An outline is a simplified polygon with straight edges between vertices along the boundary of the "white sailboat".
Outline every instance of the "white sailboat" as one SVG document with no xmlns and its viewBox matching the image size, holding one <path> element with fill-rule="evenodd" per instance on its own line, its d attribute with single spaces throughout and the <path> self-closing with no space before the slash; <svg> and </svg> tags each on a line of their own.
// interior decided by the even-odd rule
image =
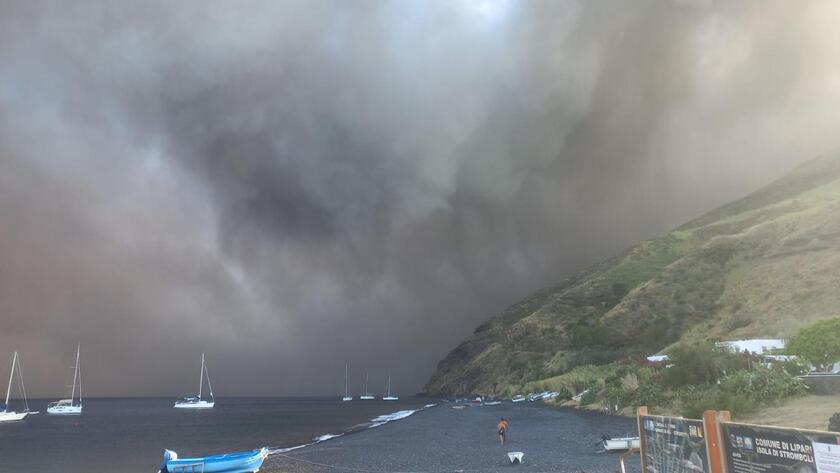
<svg viewBox="0 0 840 473">
<path fill-rule="evenodd" d="M 196 409 L 209 409 L 214 407 L 214 397 L 209 375 L 206 366 L 204 353 L 202 353 L 199 389 L 199 392 L 197 396 L 187 396 L 180 400 L 175 402 L 174 406 L 175 408 Z M 202 399 L 202 393 L 203 381 L 206 376 L 210 395 L 210 400 L 208 401 Z"/>
<path fill-rule="evenodd" d="M 47 414 L 52 415 L 80 415 L 82 412 L 82 392 L 80 366 L 80 345 L 77 345 L 77 352 L 75 365 L 73 385 L 70 398 L 57 401 L 49 404 L 47 408 Z M 78 389 L 79 393 L 78 404 L 74 404 L 77 382 L 78 380 Z"/>
<path fill-rule="evenodd" d="M 0 410 L 0 422 L 21 421 L 30 413 L 23 382 L 18 353 L 15 350 L 5 401 L 2 412 Z M 23 412 L 9 411 L 9 403 L 12 384 L 15 378 L 15 371 L 16 367 L 21 393 L 24 401 L 25 409 Z"/>
<path fill-rule="evenodd" d="M 399 400 L 399 397 L 391 394 L 391 378 L 389 374 L 386 389 L 386 395 L 381 398 L 385 401 L 395 401 Z"/>
<path fill-rule="evenodd" d="M 360 395 L 359 399 L 362 400 L 373 400 L 376 398 L 368 392 L 368 383 L 369 379 L 368 374 L 367 372 L 366 374 L 364 386 L 364 394 Z"/>
<path fill-rule="evenodd" d="M 353 397 L 349 395 L 349 364 L 345 364 L 345 393 L 343 398 L 342 399 L 343 402 L 352 401 Z"/>
</svg>

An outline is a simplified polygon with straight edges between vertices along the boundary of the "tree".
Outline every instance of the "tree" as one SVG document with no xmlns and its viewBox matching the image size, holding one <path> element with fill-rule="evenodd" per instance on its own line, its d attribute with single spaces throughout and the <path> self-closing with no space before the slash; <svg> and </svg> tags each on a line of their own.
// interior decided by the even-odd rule
<svg viewBox="0 0 840 473">
<path fill-rule="evenodd" d="M 791 338 L 786 348 L 787 352 L 808 362 L 821 371 L 827 371 L 831 365 L 840 360 L 840 317 L 817 322 L 800 330 L 798 334 Z"/>
</svg>

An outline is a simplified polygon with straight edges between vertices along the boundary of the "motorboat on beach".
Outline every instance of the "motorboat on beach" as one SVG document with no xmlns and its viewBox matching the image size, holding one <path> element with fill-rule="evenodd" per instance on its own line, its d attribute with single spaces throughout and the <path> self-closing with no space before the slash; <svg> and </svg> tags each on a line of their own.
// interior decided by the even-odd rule
<svg viewBox="0 0 840 473">
<path fill-rule="evenodd" d="M 253 473 L 259 470 L 269 453 L 268 448 L 262 448 L 249 451 L 236 452 L 203 457 L 179 458 L 176 452 L 169 450 L 164 450 L 163 461 L 159 473 Z"/>
<path fill-rule="evenodd" d="M 623 451 L 636 450 L 640 449 L 640 437 L 632 437 L 610 438 L 605 437 L 603 440 L 603 446 L 606 451 L 620 452 Z"/>
<path fill-rule="evenodd" d="M 0 412 L 0 422 L 10 422 L 23 420 L 28 414 L 35 414 L 35 412 L 30 412 L 27 399 L 20 366 L 20 358 L 17 351 L 15 350 L 13 358 L 11 371 L 5 401 Z M 23 412 L 18 412 L 9 410 L 9 403 L 12 385 L 15 379 L 18 379 L 18 384 L 24 403 L 25 408 Z M 17 378 L 14 376 L 17 371 Z"/>
<path fill-rule="evenodd" d="M 46 411 L 48 415 L 80 415 L 82 412 L 82 392 L 80 366 L 80 345 L 77 345 L 77 351 L 75 364 L 73 384 L 70 398 L 53 402 L 49 404 Z M 77 381 L 78 383 L 78 404 L 75 403 L 76 391 Z"/>
<path fill-rule="evenodd" d="M 214 407 L 214 396 L 208 372 L 206 366 L 204 353 L 202 353 L 199 389 L 198 395 L 187 396 L 180 400 L 175 402 L 174 407 L 184 409 L 210 409 Z M 210 400 L 208 401 L 202 399 L 202 389 L 205 376 L 207 380 L 210 396 Z"/>
<path fill-rule="evenodd" d="M 515 396 L 510 400 L 514 403 L 517 403 L 522 402 L 527 400 L 527 397 L 521 394 Z"/>
</svg>

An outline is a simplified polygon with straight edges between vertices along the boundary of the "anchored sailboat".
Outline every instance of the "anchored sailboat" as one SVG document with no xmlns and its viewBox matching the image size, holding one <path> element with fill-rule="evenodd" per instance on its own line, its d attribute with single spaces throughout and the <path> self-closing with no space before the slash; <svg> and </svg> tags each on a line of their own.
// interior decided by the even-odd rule
<svg viewBox="0 0 840 473">
<path fill-rule="evenodd" d="M 391 377 L 389 374 L 386 389 L 386 395 L 381 398 L 385 401 L 395 401 L 399 400 L 399 397 L 391 394 Z"/>
<path fill-rule="evenodd" d="M 369 380 L 368 373 L 366 373 L 364 387 L 364 394 L 360 395 L 359 399 L 362 400 L 373 400 L 376 398 L 368 392 L 368 382 Z"/>
<path fill-rule="evenodd" d="M 206 366 L 204 353 L 202 353 L 199 389 L 199 392 L 197 396 L 187 396 L 180 400 L 175 402 L 174 407 L 177 408 L 200 409 L 208 409 L 214 407 L 214 397 L 209 375 Z M 202 400 L 202 392 L 203 382 L 205 377 L 206 377 L 210 394 L 210 401 Z"/>
<path fill-rule="evenodd" d="M 80 415 L 82 411 L 82 392 L 80 366 L 80 345 L 77 345 L 77 352 L 75 365 L 73 385 L 70 398 L 57 401 L 49 404 L 47 408 L 47 414 L 54 415 Z M 78 389 L 79 393 L 78 404 L 74 404 L 77 382 L 78 380 Z"/>
<path fill-rule="evenodd" d="M 14 354 L 10 376 L 4 405 L 2 406 L 3 410 L 0 413 L 0 422 L 19 421 L 24 419 L 30 413 L 22 376 L 19 357 L 16 350 Z M 19 387 L 24 401 L 25 409 L 23 412 L 9 411 L 9 403 L 12 384 L 15 378 L 15 371 L 17 367 L 17 378 L 19 382 Z"/>
<path fill-rule="evenodd" d="M 349 395 L 349 383 L 348 379 L 349 373 L 349 364 L 345 364 L 345 393 L 343 398 L 342 399 L 344 402 L 353 400 L 353 397 Z"/>
</svg>

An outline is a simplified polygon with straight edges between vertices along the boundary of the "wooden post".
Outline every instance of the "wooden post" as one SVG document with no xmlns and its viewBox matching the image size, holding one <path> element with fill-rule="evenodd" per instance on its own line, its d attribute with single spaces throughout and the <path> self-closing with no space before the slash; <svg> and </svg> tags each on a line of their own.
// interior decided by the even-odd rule
<svg viewBox="0 0 840 473">
<path fill-rule="evenodd" d="M 703 413 L 703 422 L 706 439 L 707 458 L 709 459 L 710 473 L 727 473 L 727 469 L 722 441 L 724 441 L 721 424 L 730 420 L 730 413 L 727 411 L 720 411 L 708 410 Z"/>
<path fill-rule="evenodd" d="M 637 411 L 637 422 L 638 432 L 640 440 L 640 451 L 641 473 L 647 473 L 646 466 L 646 459 L 645 455 L 646 449 L 646 442 L 644 434 L 643 416 L 648 415 L 648 410 L 647 406 L 640 406 Z"/>
</svg>

